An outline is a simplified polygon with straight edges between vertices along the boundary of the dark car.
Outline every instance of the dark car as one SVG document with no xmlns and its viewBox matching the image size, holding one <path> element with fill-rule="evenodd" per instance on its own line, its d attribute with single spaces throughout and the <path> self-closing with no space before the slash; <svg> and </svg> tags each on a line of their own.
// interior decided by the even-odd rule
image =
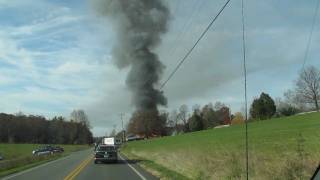
<svg viewBox="0 0 320 180">
<path fill-rule="evenodd" d="M 64 149 L 63 148 L 59 146 L 54 146 L 56 147 L 52 147 L 52 151 L 55 153 L 60 153 L 64 152 Z"/>
<path fill-rule="evenodd" d="M 145 139 L 145 137 L 132 134 L 130 135 L 128 135 L 126 140 L 129 141 L 143 140 Z"/>
<path fill-rule="evenodd" d="M 36 156 L 45 155 L 49 155 L 54 153 L 52 147 L 44 146 L 45 147 L 41 147 L 37 149 L 32 151 L 32 154 Z"/>
<path fill-rule="evenodd" d="M 117 150 L 115 146 L 105 145 L 99 145 L 96 150 L 95 153 L 94 163 L 96 164 L 100 162 L 117 162 L 118 158 L 118 154 Z"/>
<path fill-rule="evenodd" d="M 35 155 L 39 156 L 40 155 L 51 155 L 55 153 L 60 153 L 64 152 L 64 149 L 62 147 L 56 146 L 55 147 L 50 145 L 45 145 L 47 146 L 40 147 L 40 148 L 33 151 L 32 154 Z"/>
</svg>

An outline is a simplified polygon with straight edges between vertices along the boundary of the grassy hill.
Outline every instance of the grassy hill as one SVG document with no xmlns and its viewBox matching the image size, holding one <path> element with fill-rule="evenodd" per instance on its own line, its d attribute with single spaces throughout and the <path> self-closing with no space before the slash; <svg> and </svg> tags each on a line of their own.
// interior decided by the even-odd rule
<svg viewBox="0 0 320 180">
<path fill-rule="evenodd" d="M 235 125 L 230 127 L 196 132 L 172 137 L 165 137 L 151 140 L 132 142 L 128 143 L 121 152 L 130 157 L 142 160 L 142 164 L 162 177 L 169 177 L 173 170 L 181 179 L 187 177 L 193 179 L 243 179 L 245 176 L 245 125 Z M 249 132 L 249 153 L 250 175 L 251 179 L 295 179 L 301 177 L 304 179 L 309 179 L 320 160 L 320 113 L 309 113 L 311 114 L 300 115 L 282 118 L 277 118 L 269 120 L 254 122 L 248 124 Z"/>
</svg>

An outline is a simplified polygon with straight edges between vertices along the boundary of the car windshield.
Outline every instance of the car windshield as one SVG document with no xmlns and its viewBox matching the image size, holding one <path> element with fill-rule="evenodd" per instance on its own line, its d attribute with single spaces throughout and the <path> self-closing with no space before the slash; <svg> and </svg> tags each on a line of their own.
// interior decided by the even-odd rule
<svg viewBox="0 0 320 180">
<path fill-rule="evenodd" d="M 110 146 L 100 146 L 98 149 L 98 151 L 113 151 L 116 149 L 114 147 Z"/>
<path fill-rule="evenodd" d="M 40 180 L 44 177 L 51 179 L 110 179 L 114 180 L 131 179 L 274 179 L 310 179 L 320 165 L 320 49 L 320 0 L 22 0 L 0 0 L 0 154 L 0 179 L 25 179 Z M 19 172 L 29 168 L 28 173 Z M 42 168 L 31 168 L 38 165 Z"/>
</svg>

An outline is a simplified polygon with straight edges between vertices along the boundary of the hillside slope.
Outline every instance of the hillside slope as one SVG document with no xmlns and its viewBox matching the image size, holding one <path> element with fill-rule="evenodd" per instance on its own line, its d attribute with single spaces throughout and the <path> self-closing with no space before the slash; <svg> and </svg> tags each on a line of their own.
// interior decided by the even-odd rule
<svg viewBox="0 0 320 180">
<path fill-rule="evenodd" d="M 236 125 L 227 128 L 206 130 L 172 137 L 165 137 L 151 140 L 132 142 L 128 143 L 121 151 L 129 157 L 152 162 L 167 169 L 172 170 L 192 179 L 196 178 L 203 179 L 241 179 L 245 177 L 245 125 Z M 253 179 L 270 179 L 299 178 L 308 179 L 320 161 L 320 113 L 313 113 L 308 114 L 248 123 L 249 133 L 249 151 L 250 177 Z"/>
</svg>

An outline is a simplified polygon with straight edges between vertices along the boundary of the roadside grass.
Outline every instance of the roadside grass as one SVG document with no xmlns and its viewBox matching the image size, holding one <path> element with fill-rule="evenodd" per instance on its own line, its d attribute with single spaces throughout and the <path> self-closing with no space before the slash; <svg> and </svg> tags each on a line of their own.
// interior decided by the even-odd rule
<svg viewBox="0 0 320 180">
<path fill-rule="evenodd" d="M 245 179 L 245 129 L 244 125 L 235 125 L 227 128 L 213 129 L 185 134 L 171 137 L 166 137 L 149 140 L 132 142 L 123 147 L 122 152 L 126 155 L 134 155 L 137 159 L 141 159 L 152 162 L 167 169 L 177 172 L 191 179 Z M 320 112 L 301 115 L 254 122 L 248 124 L 249 142 L 249 178 L 254 179 L 309 179 L 320 161 Z M 165 172 L 159 172 L 161 173 L 168 174 Z"/>
<path fill-rule="evenodd" d="M 131 160 L 136 160 L 137 163 L 142 167 L 152 174 L 162 179 L 167 179 L 184 180 L 188 180 L 189 178 L 173 170 L 171 170 L 165 167 L 150 160 L 143 159 L 139 159 L 139 157 L 129 153 L 128 152 L 125 156 Z"/>
<path fill-rule="evenodd" d="M 32 167 L 51 161 L 68 155 L 72 152 L 82 150 L 89 148 L 89 146 L 85 145 L 59 145 L 59 146 L 64 148 L 64 152 L 60 154 L 33 157 L 32 154 L 32 150 L 39 148 L 39 147 L 43 145 L 37 144 L 0 144 L 0 153 L 4 156 L 5 160 L 0 161 L 0 177 L 3 177 Z"/>
<path fill-rule="evenodd" d="M 23 157 L 28 157 L 32 156 L 32 151 L 44 145 L 40 144 L 0 144 L 0 154 L 4 156 L 5 160 L 15 159 Z M 63 147 L 66 153 L 75 151 L 83 149 L 89 146 L 85 145 L 56 145 L 62 147 Z"/>
<path fill-rule="evenodd" d="M 10 168 L 6 170 L 0 171 L 0 177 L 3 177 L 12 174 L 17 173 L 24 170 L 40 165 L 44 163 L 52 161 L 58 159 L 58 158 L 66 156 L 67 155 L 55 155 L 54 157 L 50 157 L 42 158 L 40 161 L 39 159 L 26 163 L 28 164 L 24 163 L 24 165 L 17 165 L 13 168 Z"/>
</svg>

